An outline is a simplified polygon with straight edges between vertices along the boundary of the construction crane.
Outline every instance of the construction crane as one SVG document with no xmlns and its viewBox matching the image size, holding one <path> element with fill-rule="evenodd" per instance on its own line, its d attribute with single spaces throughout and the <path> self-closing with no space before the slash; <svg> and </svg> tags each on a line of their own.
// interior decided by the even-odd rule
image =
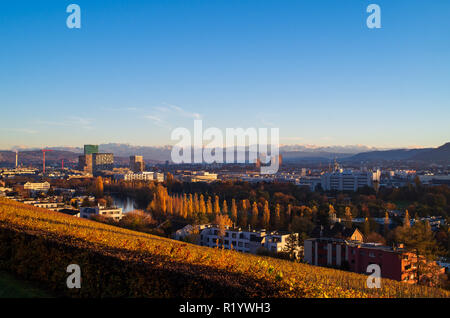
<svg viewBox="0 0 450 318">
<path fill-rule="evenodd" d="M 45 153 L 50 151 L 54 151 L 53 150 L 47 149 L 42 149 L 43 157 L 43 174 L 45 174 Z"/>
</svg>

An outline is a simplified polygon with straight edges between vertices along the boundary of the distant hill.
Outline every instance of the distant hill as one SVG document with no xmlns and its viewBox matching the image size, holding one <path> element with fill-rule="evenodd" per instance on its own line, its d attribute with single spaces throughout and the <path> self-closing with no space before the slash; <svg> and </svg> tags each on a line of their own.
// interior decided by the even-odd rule
<svg viewBox="0 0 450 318">
<path fill-rule="evenodd" d="M 345 159 L 347 161 L 401 161 L 399 160 L 408 161 L 418 161 L 430 163 L 437 163 L 450 164 L 450 143 L 447 143 L 437 148 L 409 149 L 401 149 L 381 151 L 377 151 L 365 152 L 354 155 Z"/>
<path fill-rule="evenodd" d="M 361 161 L 384 160 L 411 160 L 415 156 L 421 153 L 426 152 L 432 150 L 429 148 L 425 148 L 423 149 L 399 149 L 393 150 L 379 151 L 365 152 L 354 155 L 348 158 L 348 160 L 355 161 Z"/>
<path fill-rule="evenodd" d="M 381 161 L 415 161 L 443 163 L 450 163 L 450 142 L 438 148 L 408 149 L 398 149 L 382 150 L 361 146 L 342 146 L 324 147 L 293 145 L 286 145 L 280 146 L 280 153 L 283 157 L 283 161 L 292 163 L 301 162 L 328 162 L 335 158 L 342 162 Z M 115 163 L 122 165 L 128 165 L 130 155 L 142 155 L 147 164 L 163 163 L 171 160 L 171 156 L 172 146 L 163 146 L 159 147 L 147 146 L 136 146 L 128 144 L 112 143 L 99 145 L 100 152 L 114 153 L 115 159 Z M 78 161 L 78 156 L 83 153 L 83 148 L 71 147 L 48 147 L 54 152 L 48 152 L 46 156 L 48 164 L 60 163 L 62 158 L 66 163 Z M 27 149 L 21 148 L 19 154 L 19 162 L 26 165 L 42 163 L 42 152 L 38 149 Z M 0 151 L 0 164 L 14 165 L 15 160 L 15 153 L 12 151 Z M 243 148 L 238 151 L 245 151 Z"/>
<path fill-rule="evenodd" d="M 434 149 L 430 149 L 427 151 L 421 152 L 417 154 L 412 158 L 415 160 L 427 161 L 431 161 L 442 162 L 440 161 L 449 162 L 450 160 L 450 142 L 447 143 L 439 147 Z"/>
<path fill-rule="evenodd" d="M 352 153 L 339 153 L 320 151 L 289 151 L 291 152 L 284 151 L 280 151 L 283 158 L 283 162 L 288 162 L 292 163 L 310 161 L 310 162 L 314 161 L 317 162 L 319 161 L 324 162 L 328 162 L 334 159 L 340 159 L 349 157 L 353 155 Z"/>
<path fill-rule="evenodd" d="M 63 158 L 65 165 L 70 164 L 74 164 L 78 162 L 78 157 L 81 153 L 76 153 L 69 151 L 62 151 L 56 150 L 54 151 L 46 152 L 46 164 L 51 165 L 60 165 Z M 38 166 L 42 165 L 42 160 L 43 156 L 41 150 L 32 150 L 30 151 L 19 151 L 18 156 L 18 161 L 20 165 L 27 166 Z M 16 153 L 12 151 L 0 151 L 0 166 L 14 166 L 15 164 Z"/>
</svg>

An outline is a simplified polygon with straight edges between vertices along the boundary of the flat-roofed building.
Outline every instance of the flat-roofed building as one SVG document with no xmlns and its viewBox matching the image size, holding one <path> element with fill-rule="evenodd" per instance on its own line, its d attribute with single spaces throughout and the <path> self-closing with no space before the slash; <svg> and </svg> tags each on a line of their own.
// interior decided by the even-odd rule
<svg viewBox="0 0 450 318">
<path fill-rule="evenodd" d="M 411 283 L 416 283 L 416 276 L 415 265 L 417 261 L 416 255 L 404 249 L 402 244 L 397 247 L 384 246 L 379 243 L 365 243 L 334 238 L 323 238 L 318 238 L 306 239 L 304 242 L 304 260 L 308 263 L 312 265 L 331 267 L 344 268 L 350 271 L 358 273 L 367 274 L 367 269 L 369 265 L 374 264 L 379 265 L 381 272 L 381 277 Z M 445 270 L 442 268 L 437 270 L 436 275 L 444 274 Z M 425 262 L 429 265 L 436 264 L 435 262 Z"/>
<path fill-rule="evenodd" d="M 97 145 L 84 145 L 84 153 L 85 155 L 90 154 L 99 153 L 99 146 Z"/>
<path fill-rule="evenodd" d="M 261 250 L 265 250 L 275 254 L 285 250 L 289 233 L 273 232 L 268 232 L 264 230 L 253 231 L 243 230 L 239 228 L 227 227 L 225 229 L 225 234 L 223 238 L 219 236 L 219 228 L 215 226 L 204 228 L 200 233 L 200 245 L 211 247 L 222 246 L 227 249 L 233 249 L 237 251 L 255 254 Z M 300 249 L 298 247 L 297 253 Z M 297 236 L 299 234 L 293 234 Z"/>
<path fill-rule="evenodd" d="M 93 169 L 93 158 L 92 154 L 87 154 L 79 156 L 78 169 L 87 173 L 91 173 L 92 175 Z"/>
<path fill-rule="evenodd" d="M 380 181 L 381 172 L 378 170 L 374 172 L 369 171 L 367 172 L 347 170 L 340 170 L 330 173 L 326 173 L 322 174 L 321 179 L 321 185 L 323 189 L 327 191 L 331 190 L 344 191 L 357 191 L 361 187 L 373 187 L 375 181 Z"/>
<path fill-rule="evenodd" d="M 88 219 L 95 215 L 99 215 L 119 221 L 123 217 L 122 208 L 113 208 L 101 207 L 98 206 L 94 207 L 81 207 L 80 210 L 80 217 Z"/>
<path fill-rule="evenodd" d="M 50 188 L 50 183 L 46 181 L 45 182 L 39 183 L 35 183 L 27 182 L 24 184 L 24 188 L 25 190 L 38 191 L 42 191 L 47 192 Z"/>
<path fill-rule="evenodd" d="M 132 170 L 134 172 L 143 172 L 145 169 L 145 164 L 142 156 L 132 155 L 134 156 L 130 156 L 130 170 Z"/>
<path fill-rule="evenodd" d="M 93 172 L 104 170 L 111 170 L 113 169 L 114 159 L 114 155 L 111 153 L 96 153 L 92 155 L 93 157 Z"/>
</svg>

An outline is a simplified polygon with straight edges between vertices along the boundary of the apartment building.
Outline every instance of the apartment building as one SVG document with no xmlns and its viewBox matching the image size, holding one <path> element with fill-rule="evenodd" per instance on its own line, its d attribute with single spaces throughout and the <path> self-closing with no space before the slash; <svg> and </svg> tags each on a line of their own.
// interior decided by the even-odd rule
<svg viewBox="0 0 450 318">
<path fill-rule="evenodd" d="M 80 217 L 88 219 L 92 217 L 91 216 L 95 215 L 99 215 L 116 220 L 117 221 L 121 220 L 123 216 L 122 209 L 123 208 L 110 208 L 98 206 L 94 207 L 81 207 L 80 210 Z"/>
<path fill-rule="evenodd" d="M 247 231 L 237 228 L 229 227 L 225 229 L 225 235 L 222 239 L 219 235 L 219 227 L 212 226 L 202 230 L 200 233 L 200 245 L 211 247 L 222 246 L 227 249 L 234 249 L 237 251 L 255 254 L 260 250 L 263 249 L 273 253 L 281 252 L 285 249 L 287 240 L 290 234 L 286 233 L 272 232 L 267 232 L 264 230 L 254 231 Z"/>
<path fill-rule="evenodd" d="M 367 269 L 369 265 L 376 264 L 380 266 L 381 272 L 381 277 L 409 283 L 415 283 L 416 279 L 415 272 L 417 259 L 415 255 L 405 250 L 402 245 L 395 247 L 384 246 L 379 243 L 365 243 L 354 241 L 348 241 L 343 239 L 329 238 L 313 238 L 304 241 L 304 260 L 311 265 L 342 268 L 356 273 L 367 274 Z M 442 273 L 446 270 L 442 268 Z"/>
<path fill-rule="evenodd" d="M 103 170 L 112 170 L 114 163 L 114 155 L 111 153 L 99 153 L 98 145 L 84 145 L 84 155 L 79 156 L 78 169 L 87 173 L 94 173 Z"/>
</svg>

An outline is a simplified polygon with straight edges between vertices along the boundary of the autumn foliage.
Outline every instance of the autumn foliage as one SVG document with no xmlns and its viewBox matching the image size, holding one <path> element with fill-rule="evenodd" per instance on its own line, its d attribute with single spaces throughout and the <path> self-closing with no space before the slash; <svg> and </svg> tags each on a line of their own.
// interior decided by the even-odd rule
<svg viewBox="0 0 450 318">
<path fill-rule="evenodd" d="M 0 198 L 0 269 L 12 272 L 21 277 L 38 282 L 60 294 L 72 297 L 292 297 L 450 297 L 450 292 L 439 289 L 411 285 L 383 279 L 381 289 L 370 289 L 366 287 L 366 276 L 348 272 L 312 266 L 276 259 L 193 245 L 88 220 L 82 219 Z M 68 264 L 79 264 L 82 272 L 82 289 L 68 289 L 65 284 L 67 276 L 66 269 Z"/>
</svg>

